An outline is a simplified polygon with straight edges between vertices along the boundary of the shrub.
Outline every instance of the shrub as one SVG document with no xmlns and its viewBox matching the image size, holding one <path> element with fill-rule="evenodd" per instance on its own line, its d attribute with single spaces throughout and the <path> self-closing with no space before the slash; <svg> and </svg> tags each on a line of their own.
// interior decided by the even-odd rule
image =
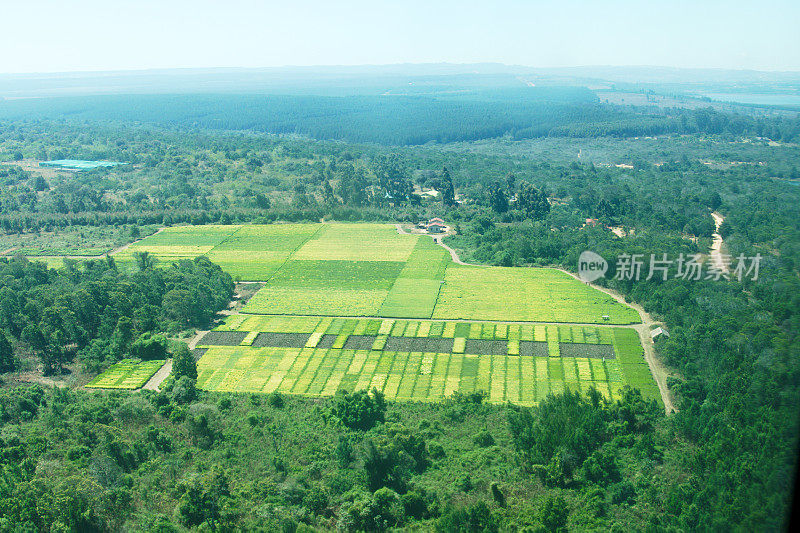
<svg viewBox="0 0 800 533">
<path fill-rule="evenodd" d="M 473 441 L 477 446 L 482 447 L 487 447 L 492 446 L 496 443 L 493 437 L 488 431 L 484 430 L 475 435 Z"/>
<path fill-rule="evenodd" d="M 346 426 L 351 429 L 366 431 L 374 427 L 376 423 L 385 421 L 386 405 L 383 394 L 373 388 L 372 394 L 362 390 L 349 394 L 345 391 L 340 393 L 336 397 L 332 413 Z"/>
</svg>

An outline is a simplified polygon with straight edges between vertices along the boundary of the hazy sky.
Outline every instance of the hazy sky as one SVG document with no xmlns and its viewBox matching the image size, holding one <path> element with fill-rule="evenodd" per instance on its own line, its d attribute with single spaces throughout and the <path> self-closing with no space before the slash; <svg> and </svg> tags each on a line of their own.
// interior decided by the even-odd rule
<svg viewBox="0 0 800 533">
<path fill-rule="evenodd" d="M 497 62 L 541 67 L 597 65 L 652 65 L 800 71 L 800 0 L 722 0 L 579 0 L 389 1 L 281 0 L 7 0 L 0 7 L 0 73 L 192 67 L 258 67 L 292 65 L 344 65 L 437 62 Z"/>
</svg>

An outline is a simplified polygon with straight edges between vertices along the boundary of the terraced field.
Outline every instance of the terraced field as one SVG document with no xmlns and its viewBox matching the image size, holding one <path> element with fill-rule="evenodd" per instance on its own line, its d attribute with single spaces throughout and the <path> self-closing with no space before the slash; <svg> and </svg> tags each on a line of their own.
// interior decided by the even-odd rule
<svg viewBox="0 0 800 533">
<path fill-rule="evenodd" d="M 350 391 L 376 387 L 390 399 L 436 401 L 457 392 L 487 391 L 489 401 L 531 405 L 552 393 L 568 390 L 585 392 L 594 387 L 609 399 L 617 399 L 624 384 L 635 384 L 648 398 L 661 399 L 645 363 L 635 331 L 624 328 L 425 320 L 351 319 L 328 317 L 252 316 L 239 315 L 228 318 L 227 322 L 197 344 L 204 353 L 198 363 L 198 386 L 206 390 L 240 392 L 280 392 L 313 396 L 332 395 L 338 390 Z M 641 370 L 647 371 L 648 379 L 642 379 Z"/>
</svg>

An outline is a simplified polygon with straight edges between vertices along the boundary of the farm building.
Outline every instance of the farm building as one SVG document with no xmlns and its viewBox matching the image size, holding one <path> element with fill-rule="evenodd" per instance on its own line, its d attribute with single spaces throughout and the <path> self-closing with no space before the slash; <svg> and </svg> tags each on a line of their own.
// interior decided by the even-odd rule
<svg viewBox="0 0 800 533">
<path fill-rule="evenodd" d="M 447 228 L 443 220 L 439 218 L 432 218 L 428 223 L 426 228 L 429 233 L 435 234 L 444 233 Z"/>
<path fill-rule="evenodd" d="M 90 170 L 103 167 L 111 167 L 129 164 L 124 162 L 102 161 L 74 160 L 53 160 L 39 162 L 39 167 L 43 167 L 76 172 Z"/>
<path fill-rule="evenodd" d="M 655 340 L 659 338 L 669 338 L 669 334 L 666 330 L 661 327 L 656 327 L 655 329 L 651 330 L 650 334 L 651 334 L 652 339 Z"/>
</svg>

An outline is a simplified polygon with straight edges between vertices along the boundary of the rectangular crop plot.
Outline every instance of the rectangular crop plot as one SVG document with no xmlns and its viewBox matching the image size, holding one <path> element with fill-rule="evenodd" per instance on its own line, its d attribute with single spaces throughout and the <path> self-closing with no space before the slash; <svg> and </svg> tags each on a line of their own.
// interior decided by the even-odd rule
<svg viewBox="0 0 800 533">
<path fill-rule="evenodd" d="M 198 346 L 239 346 L 249 332 L 244 331 L 210 331 L 203 336 L 197 343 Z"/>
<path fill-rule="evenodd" d="M 380 310 L 380 316 L 404 318 L 431 318 L 439 293 L 442 281 L 438 280 L 409 278 L 399 278 L 394 282 Z"/>
<path fill-rule="evenodd" d="M 269 286 L 280 286 L 322 288 L 372 289 L 389 290 L 403 267 L 403 262 L 385 261 L 352 261 L 330 260 L 293 260 L 288 261 L 269 281 Z"/>
<path fill-rule="evenodd" d="M 605 314 L 610 317 L 608 323 L 617 324 L 639 323 L 640 319 L 635 310 L 618 302 L 608 295 L 583 283 L 569 275 L 556 269 L 489 267 L 451 265 L 446 269 L 445 280 L 432 316 L 441 319 L 476 319 L 480 320 L 603 323 Z"/>
<path fill-rule="evenodd" d="M 450 353 L 453 348 L 453 338 L 435 338 L 401 337 L 389 336 L 384 346 L 384 350 L 390 351 L 411 352 L 425 352 Z"/>
<path fill-rule="evenodd" d="M 562 357 L 584 357 L 602 359 L 615 359 L 614 349 L 612 345 L 602 344 L 570 343 L 560 342 L 559 346 Z"/>
<path fill-rule="evenodd" d="M 548 342 L 526 341 L 519 341 L 519 355 L 522 356 L 548 357 L 549 354 L 548 349 Z"/>
<path fill-rule="evenodd" d="M 251 345 L 255 347 L 284 347 L 303 348 L 308 340 L 309 335 L 304 333 L 285 333 L 261 332 L 255 339 Z"/>
<path fill-rule="evenodd" d="M 137 360 L 127 359 L 114 364 L 104 372 L 97 376 L 85 386 L 89 388 L 116 389 L 134 390 L 140 388 L 165 364 L 164 360 L 141 361 Z"/>
<path fill-rule="evenodd" d="M 466 339 L 464 354 L 491 355 L 507 355 L 508 351 L 508 345 L 507 341 L 497 340 L 471 339 Z"/>
<path fill-rule="evenodd" d="M 420 237 L 407 235 L 400 235 L 394 226 L 383 224 L 327 224 L 294 254 L 294 259 L 321 260 L 367 261 L 406 261 L 410 255 Z"/>
<path fill-rule="evenodd" d="M 327 316 L 375 316 L 386 298 L 388 291 L 379 289 L 367 290 L 362 289 L 304 288 L 268 285 L 263 288 L 252 297 L 244 309 L 245 313 L 281 315 L 285 314 Z"/>
</svg>

